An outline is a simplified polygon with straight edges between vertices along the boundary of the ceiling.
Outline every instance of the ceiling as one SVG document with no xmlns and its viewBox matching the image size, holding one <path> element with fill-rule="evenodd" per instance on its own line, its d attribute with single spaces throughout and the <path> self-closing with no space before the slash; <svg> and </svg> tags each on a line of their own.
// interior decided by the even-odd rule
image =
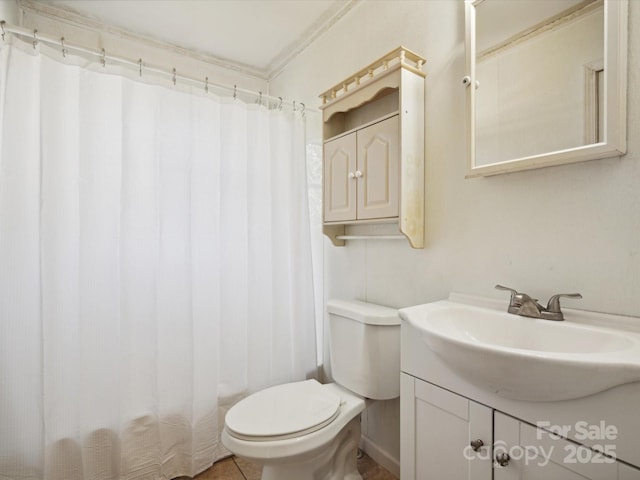
<svg viewBox="0 0 640 480">
<path fill-rule="evenodd" d="M 103 25 L 120 29 L 207 55 L 267 79 L 274 75 L 311 42 L 354 6 L 360 0 L 17 0 L 22 7 L 53 16 L 73 17 L 78 22 L 84 18 Z"/>
</svg>

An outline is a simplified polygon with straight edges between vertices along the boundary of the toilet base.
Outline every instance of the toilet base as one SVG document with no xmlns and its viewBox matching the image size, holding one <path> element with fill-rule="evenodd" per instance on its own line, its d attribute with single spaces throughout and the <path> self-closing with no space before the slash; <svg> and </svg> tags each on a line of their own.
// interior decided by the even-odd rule
<svg viewBox="0 0 640 480">
<path fill-rule="evenodd" d="M 349 422 L 329 444 L 314 452 L 309 452 L 302 456 L 271 461 L 264 461 L 263 466 L 262 480 L 363 480 L 357 470 L 357 453 L 361 432 L 359 415 Z"/>
</svg>

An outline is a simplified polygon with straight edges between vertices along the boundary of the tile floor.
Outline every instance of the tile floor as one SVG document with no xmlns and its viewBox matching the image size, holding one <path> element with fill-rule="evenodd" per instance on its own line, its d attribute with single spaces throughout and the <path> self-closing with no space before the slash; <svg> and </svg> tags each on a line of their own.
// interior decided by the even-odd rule
<svg viewBox="0 0 640 480">
<path fill-rule="evenodd" d="M 194 478 L 197 480 L 260 480 L 261 474 L 261 469 L 251 463 L 237 457 L 230 457 L 217 462 L 209 469 Z M 358 461 L 358 469 L 364 480 L 398 480 L 392 474 L 372 460 L 368 455 L 364 454 Z"/>
</svg>

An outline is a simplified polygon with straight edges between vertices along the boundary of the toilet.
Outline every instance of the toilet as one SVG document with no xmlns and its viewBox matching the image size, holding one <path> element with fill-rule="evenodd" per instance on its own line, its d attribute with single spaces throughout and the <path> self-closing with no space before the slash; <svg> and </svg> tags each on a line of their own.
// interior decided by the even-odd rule
<svg viewBox="0 0 640 480">
<path fill-rule="evenodd" d="M 397 398 L 400 392 L 400 320 L 396 309 L 354 300 L 329 300 L 327 304 L 330 332 L 329 339 L 332 373 L 335 383 L 321 384 L 314 379 L 274 386 L 252 394 L 234 405 L 226 415 L 221 441 L 233 454 L 263 465 L 262 480 L 360 480 L 356 465 L 356 456 L 360 438 L 360 414 L 371 401 Z"/>
</svg>

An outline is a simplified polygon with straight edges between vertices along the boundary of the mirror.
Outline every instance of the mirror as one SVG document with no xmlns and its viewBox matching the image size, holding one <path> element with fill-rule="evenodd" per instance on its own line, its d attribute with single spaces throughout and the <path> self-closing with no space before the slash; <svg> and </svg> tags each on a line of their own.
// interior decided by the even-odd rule
<svg viewBox="0 0 640 480">
<path fill-rule="evenodd" d="M 467 130 L 469 146 L 469 164 L 467 177 L 484 176 L 622 155 L 626 152 L 627 0 L 465 0 L 467 73 L 463 80 L 467 96 Z"/>
</svg>

